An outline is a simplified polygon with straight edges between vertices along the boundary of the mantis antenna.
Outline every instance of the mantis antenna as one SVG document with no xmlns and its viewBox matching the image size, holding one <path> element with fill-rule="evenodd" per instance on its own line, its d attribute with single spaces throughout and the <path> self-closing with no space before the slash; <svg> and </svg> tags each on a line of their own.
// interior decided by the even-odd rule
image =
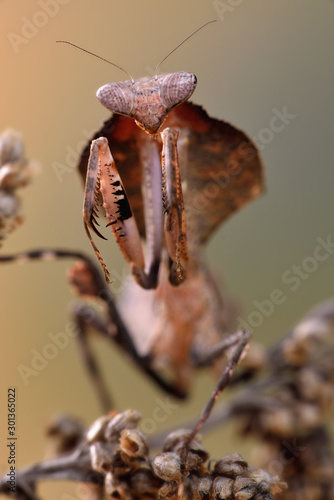
<svg viewBox="0 0 334 500">
<path fill-rule="evenodd" d="M 131 80 L 134 84 L 134 79 L 125 69 L 118 65 L 98 55 L 71 42 L 62 40 L 57 40 L 56 43 L 63 43 L 68 44 L 99 59 L 110 64 L 124 72 Z M 217 21 L 215 20 L 211 20 L 202 25 L 188 36 L 171 51 L 163 58 L 157 66 L 155 70 L 155 78 L 157 78 L 158 69 L 165 60 L 182 45 L 190 38 L 203 28 L 209 24 Z"/>
<path fill-rule="evenodd" d="M 58 40 L 55 42 L 59 43 L 63 43 L 68 44 L 95 57 L 101 60 L 110 64 L 124 72 L 131 79 L 132 83 L 134 83 L 134 79 L 132 77 L 125 69 L 118 65 L 104 58 L 73 43 L 68 41 Z"/>
<path fill-rule="evenodd" d="M 163 58 L 157 66 L 155 70 L 155 78 L 157 78 L 157 76 L 158 70 L 162 63 L 174 52 L 190 38 L 203 28 L 209 24 L 216 22 L 216 20 L 211 20 L 202 25 L 188 36 L 171 51 Z"/>
</svg>

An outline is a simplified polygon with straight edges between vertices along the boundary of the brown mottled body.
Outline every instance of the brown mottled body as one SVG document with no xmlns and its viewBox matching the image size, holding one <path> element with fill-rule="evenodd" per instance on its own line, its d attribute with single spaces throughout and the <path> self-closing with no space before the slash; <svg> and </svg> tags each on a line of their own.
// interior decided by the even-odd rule
<svg viewBox="0 0 334 500">
<path fill-rule="evenodd" d="M 201 107 L 187 102 L 196 85 L 195 75 L 181 72 L 175 74 L 109 84 L 98 90 L 98 97 L 107 108 L 117 112 L 101 129 L 83 153 L 78 168 L 86 184 L 83 210 L 85 229 L 108 280 L 108 270 L 90 234 L 90 230 L 103 237 L 97 226 L 98 205 L 101 197 L 107 221 L 136 279 L 125 281 L 123 296 L 117 306 L 108 287 L 92 261 L 80 252 L 64 250 L 38 250 L 17 255 L 0 257 L 0 261 L 60 258 L 75 258 L 81 260 L 71 269 L 70 280 L 77 293 L 86 298 L 97 297 L 105 304 L 106 321 L 102 320 L 87 304 L 78 306 L 74 313 L 79 333 L 77 337 L 83 357 L 103 407 L 107 410 L 112 406 L 109 395 L 87 341 L 87 332 L 93 328 L 119 346 L 159 386 L 174 396 L 182 398 L 187 395 L 194 368 L 216 365 L 224 352 L 242 341 L 245 332 L 228 333 L 228 307 L 223 303 L 214 279 L 205 262 L 203 248 L 216 228 L 243 205 L 257 197 L 262 191 L 262 164 L 255 146 L 245 134 L 227 123 L 209 117 Z M 142 239 L 146 239 L 146 260 L 142 249 Z"/>
</svg>

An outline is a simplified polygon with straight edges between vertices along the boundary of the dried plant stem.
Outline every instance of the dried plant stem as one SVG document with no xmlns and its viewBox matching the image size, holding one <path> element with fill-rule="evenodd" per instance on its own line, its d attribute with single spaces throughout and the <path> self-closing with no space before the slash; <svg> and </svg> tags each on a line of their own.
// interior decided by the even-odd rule
<svg viewBox="0 0 334 500">
<path fill-rule="evenodd" d="M 34 486 L 37 481 L 46 480 L 68 480 L 82 482 L 87 482 L 100 485 L 103 485 L 104 479 L 100 473 L 92 470 L 90 460 L 89 447 L 83 443 L 75 451 L 69 455 L 65 455 L 24 468 L 16 474 L 16 488 L 15 497 L 27 500 L 38 500 L 39 498 L 34 491 Z M 7 475 L 3 475 L 0 479 L 0 493 L 8 493 Z"/>
<path fill-rule="evenodd" d="M 209 417 L 213 407 L 216 401 L 220 394 L 229 383 L 232 377 L 234 371 L 250 339 L 250 332 L 246 330 L 242 330 L 242 336 L 234 351 L 221 376 L 211 396 L 206 404 L 203 409 L 199 420 L 189 437 L 189 443 L 200 430 Z"/>
</svg>

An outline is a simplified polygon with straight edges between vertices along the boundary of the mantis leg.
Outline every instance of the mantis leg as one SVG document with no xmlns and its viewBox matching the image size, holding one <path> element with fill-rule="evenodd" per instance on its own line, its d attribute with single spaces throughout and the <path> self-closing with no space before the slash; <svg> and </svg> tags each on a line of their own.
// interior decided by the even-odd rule
<svg viewBox="0 0 334 500">
<path fill-rule="evenodd" d="M 208 346 L 205 350 L 202 345 L 199 350 L 196 345 L 192 347 L 191 356 L 192 361 L 196 367 L 210 366 L 215 360 L 220 358 L 225 353 L 231 350 L 232 347 L 238 344 L 245 335 L 243 330 L 240 330 L 222 339 L 218 342 L 212 346 Z"/>
<path fill-rule="evenodd" d="M 103 411 L 107 412 L 111 410 L 113 406 L 107 386 L 103 378 L 98 364 L 92 352 L 87 336 L 87 332 L 89 328 L 92 328 L 103 335 L 108 336 L 108 331 L 107 324 L 99 317 L 94 309 L 83 303 L 79 303 L 75 309 L 73 316 L 77 329 L 77 333 L 76 338 L 83 363 L 86 368 L 93 385 L 95 393 Z"/>
<path fill-rule="evenodd" d="M 186 276 L 187 250 L 186 227 L 184 206 L 181 181 L 177 149 L 178 132 L 169 128 L 165 128 L 161 133 L 163 146 L 162 153 L 162 185 L 163 197 L 164 219 L 164 232 L 166 244 L 170 260 L 170 281 L 174 286 L 182 283 Z"/>
<path fill-rule="evenodd" d="M 144 373 L 164 391 L 180 399 L 186 398 L 187 394 L 179 385 L 168 381 L 150 366 L 151 360 L 139 354 L 133 339 L 120 314 L 116 303 L 106 283 L 94 262 L 87 256 L 80 252 L 63 249 L 38 249 L 17 254 L 0 256 L 0 263 L 9 263 L 13 262 L 24 263 L 34 260 L 48 261 L 73 258 L 80 259 L 70 269 L 68 273 L 69 282 L 75 293 L 85 300 L 98 299 L 104 303 L 106 310 L 106 320 L 103 320 L 91 306 L 84 302 L 80 302 L 75 308 L 73 314 L 78 334 L 76 338 L 78 342 L 84 364 L 95 389 L 97 397 L 104 411 L 109 411 L 112 403 L 107 386 L 102 376 L 99 365 L 92 352 L 88 336 L 92 329 L 99 333 L 118 346 L 138 367 Z"/>
<path fill-rule="evenodd" d="M 84 201 L 83 215 L 86 232 L 105 274 L 106 281 L 110 283 L 110 275 L 102 257 L 90 234 L 89 229 L 93 231 L 100 237 L 105 239 L 95 226 L 99 223 L 96 221 L 99 192 L 101 192 L 106 216 L 116 240 L 125 258 L 131 265 L 133 275 L 141 286 L 148 289 L 156 287 L 158 267 L 156 260 L 156 250 L 153 254 L 147 273 L 144 269 L 145 265 L 141 241 L 137 225 L 126 193 L 115 163 L 110 151 L 106 137 L 102 137 L 92 141 L 87 173 Z M 152 213 L 149 218 L 154 218 Z"/>
<path fill-rule="evenodd" d="M 106 322 L 99 317 L 93 308 L 84 303 L 79 303 L 74 312 L 74 320 L 77 326 L 78 335 L 76 336 L 83 361 L 91 381 L 95 390 L 96 395 L 103 411 L 108 412 L 113 408 L 107 385 L 101 373 L 98 362 L 94 356 L 88 338 L 89 333 L 92 328 L 98 333 L 120 346 L 124 350 L 143 372 L 163 390 L 177 398 L 182 399 L 186 398 L 187 394 L 180 389 L 177 384 L 170 383 L 161 376 L 151 367 L 149 361 L 140 357 L 132 343 L 129 350 L 125 348 L 123 335 L 125 327 L 117 312 L 115 317 L 113 312 L 114 318 L 109 317 Z M 130 334 L 126 332 L 126 338 Z M 121 331 L 117 328 L 121 327 Z"/>
</svg>

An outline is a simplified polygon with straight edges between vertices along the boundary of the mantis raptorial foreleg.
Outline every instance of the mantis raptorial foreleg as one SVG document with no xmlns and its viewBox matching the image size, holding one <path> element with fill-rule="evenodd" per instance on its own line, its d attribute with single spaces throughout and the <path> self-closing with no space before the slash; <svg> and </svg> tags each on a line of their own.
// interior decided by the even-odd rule
<svg viewBox="0 0 334 500">
<path fill-rule="evenodd" d="M 162 142 L 162 168 L 160 164 L 159 153 L 155 142 L 149 137 L 140 141 L 139 147 L 141 159 L 143 166 L 143 196 L 148 254 L 146 269 L 139 232 L 124 186 L 109 148 L 107 139 L 102 137 L 93 141 L 88 165 L 83 210 L 85 229 L 96 254 L 103 268 L 108 283 L 109 273 L 98 249 L 93 241 L 89 232 L 89 228 L 99 236 L 105 239 L 96 227 L 97 206 L 99 201 L 99 192 L 101 192 L 106 216 L 108 223 L 125 258 L 131 265 L 133 275 L 141 286 L 147 289 L 156 288 L 162 249 L 162 211 L 164 211 L 164 231 L 167 249 L 171 261 L 170 270 L 170 282 L 176 286 L 184 280 L 187 257 L 185 218 L 179 165 L 177 151 L 177 141 L 178 133 L 170 128 L 161 132 Z"/>
<path fill-rule="evenodd" d="M 84 223 L 88 237 L 103 268 L 107 282 L 110 282 L 109 277 L 109 273 L 99 251 L 91 238 L 88 228 L 92 229 L 97 235 L 104 239 L 100 232 L 96 229 L 95 224 L 99 225 L 96 220 L 99 191 L 101 191 L 106 217 L 123 254 L 126 259 L 132 265 L 132 271 L 137 277 L 139 282 L 143 285 L 149 285 L 149 276 L 145 275 L 144 270 L 144 258 L 138 229 L 125 190 L 109 148 L 107 139 L 102 137 L 93 141 L 91 146 L 91 150 L 87 172 L 83 214 L 84 218 Z"/>
<path fill-rule="evenodd" d="M 178 285 L 184 280 L 186 273 L 187 250 L 186 227 L 185 215 L 180 172 L 177 149 L 178 132 L 167 127 L 161 134 L 163 144 L 162 155 L 162 184 L 164 215 L 164 232 L 167 249 L 171 260 L 170 273 L 170 282 L 174 285 Z"/>
</svg>

